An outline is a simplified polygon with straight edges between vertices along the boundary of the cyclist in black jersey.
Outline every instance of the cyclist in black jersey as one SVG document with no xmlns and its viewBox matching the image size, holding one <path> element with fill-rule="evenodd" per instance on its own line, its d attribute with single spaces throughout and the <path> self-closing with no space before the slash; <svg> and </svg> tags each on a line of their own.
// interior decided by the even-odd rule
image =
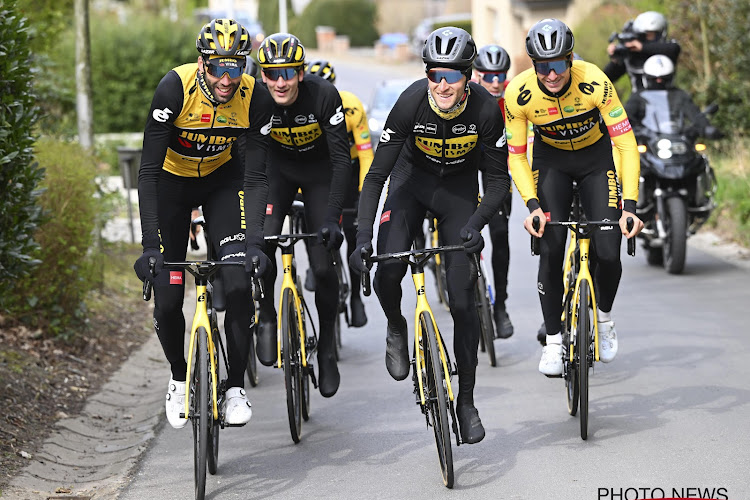
<svg viewBox="0 0 750 500">
<path fill-rule="evenodd" d="M 182 312 L 185 274 L 182 270 L 163 271 L 163 261 L 185 261 L 191 210 L 202 205 L 213 245 L 220 260 L 260 259 L 259 275 L 271 264 L 262 251 L 263 225 L 267 187 L 265 168 L 271 126 L 272 100 L 267 90 L 243 73 L 245 58 L 251 51 L 251 39 L 246 29 L 231 19 L 216 19 L 203 26 L 196 41 L 199 56 L 197 62 L 176 67 L 164 76 L 155 92 L 145 129 L 138 183 L 143 251 L 134 266 L 139 279 L 152 281 L 154 293 L 154 326 L 173 374 L 168 385 L 166 408 L 168 421 L 175 428 L 182 428 L 188 420 L 179 416 L 184 409 L 186 362 L 184 356 L 185 319 Z M 221 270 L 227 304 L 224 327 L 227 336 L 229 367 L 225 418 L 228 423 L 242 425 L 253 415 L 243 387 L 254 311 L 248 276 L 242 268 L 229 267 Z M 247 146 L 240 153 L 235 143 L 242 136 Z M 157 260 L 152 274 L 149 258 Z"/>
<path fill-rule="evenodd" d="M 305 49 L 296 36 L 286 33 L 269 35 L 261 44 L 258 59 L 264 84 L 268 88 L 275 103 L 272 120 L 270 158 L 268 167 L 269 191 L 265 228 L 265 235 L 278 234 L 297 192 L 301 189 L 305 204 L 305 219 L 307 229 L 318 232 L 318 241 L 309 246 L 309 255 L 316 282 L 315 301 L 320 322 L 318 349 L 319 387 L 322 396 L 331 397 L 337 392 L 340 380 L 335 354 L 335 322 L 338 312 L 338 281 L 329 251 L 338 248 L 344 239 L 339 226 L 350 173 L 349 148 L 343 106 L 338 92 L 332 84 L 317 76 L 304 74 Z M 270 365 L 277 359 L 276 318 L 272 280 L 268 280 L 265 297 L 261 302 L 259 318 L 258 358 L 264 365 Z M 274 256 L 276 245 L 267 245 L 268 256 Z M 324 241 L 323 234 L 327 231 L 330 237 Z M 275 259 L 271 259 L 275 277 Z"/>
<path fill-rule="evenodd" d="M 428 78 L 416 81 L 402 93 L 388 117 L 360 197 L 357 248 L 350 259 L 350 267 L 365 271 L 360 251 L 372 252 L 373 224 L 384 182 L 390 173 L 388 193 L 379 221 L 377 253 L 397 252 L 409 249 L 428 210 L 437 218 L 439 231 L 447 245 L 464 244 L 467 253 L 453 252 L 445 254 L 449 303 L 454 322 L 454 351 L 458 372 L 457 414 L 463 441 L 469 443 L 481 442 L 485 433 L 473 399 L 479 337 L 479 321 L 475 305 L 469 253 L 480 252 L 484 244 L 480 231 L 498 210 L 508 194 L 510 183 L 507 167 L 507 152 L 502 115 L 494 98 L 478 84 L 469 81 L 477 48 L 470 35 L 460 28 L 446 27 L 434 31 L 425 42 L 423 53 Z M 386 347 L 386 366 L 393 379 L 402 380 L 409 375 L 408 327 L 401 311 L 401 283 L 408 266 L 398 261 L 379 263 L 373 285 L 388 320 Z M 488 179 L 487 191 L 477 207 L 478 169 L 481 162 Z"/>
</svg>

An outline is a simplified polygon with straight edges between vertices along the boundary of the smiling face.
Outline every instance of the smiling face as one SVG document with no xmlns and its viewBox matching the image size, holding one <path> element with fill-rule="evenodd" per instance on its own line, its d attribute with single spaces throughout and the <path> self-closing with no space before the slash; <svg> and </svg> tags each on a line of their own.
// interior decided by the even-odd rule
<svg viewBox="0 0 750 500">
<path fill-rule="evenodd" d="M 285 68 L 281 71 L 270 69 L 263 69 L 262 74 L 263 81 L 267 86 L 275 103 L 281 106 L 289 106 L 295 102 L 299 94 L 299 84 L 303 81 L 304 73 L 300 68 Z M 290 70 L 287 74 L 283 74 L 286 70 Z M 272 76 L 278 76 L 275 80 Z"/>
<path fill-rule="evenodd" d="M 459 80 L 452 83 L 448 83 L 448 79 L 440 75 L 440 71 L 453 72 L 457 71 L 446 68 L 434 68 L 429 71 L 436 76 L 432 77 L 428 74 L 428 80 L 429 90 L 435 102 L 440 109 L 445 111 L 449 110 L 458 103 L 464 95 L 464 91 L 468 77 L 462 74 Z M 432 78 L 441 78 L 437 84 Z"/>
<path fill-rule="evenodd" d="M 563 89 L 570 79 L 570 63 L 567 57 L 541 61 L 534 62 L 538 80 L 545 86 L 547 90 L 554 94 L 559 92 Z"/>
<path fill-rule="evenodd" d="M 226 103 L 231 99 L 241 83 L 242 75 L 241 67 L 237 77 L 233 78 L 229 77 L 229 72 L 224 72 L 221 77 L 217 77 L 211 74 L 208 70 L 208 65 L 201 56 L 198 59 L 199 70 L 202 74 L 207 86 L 218 103 Z M 244 58 L 242 62 L 244 65 Z"/>
</svg>

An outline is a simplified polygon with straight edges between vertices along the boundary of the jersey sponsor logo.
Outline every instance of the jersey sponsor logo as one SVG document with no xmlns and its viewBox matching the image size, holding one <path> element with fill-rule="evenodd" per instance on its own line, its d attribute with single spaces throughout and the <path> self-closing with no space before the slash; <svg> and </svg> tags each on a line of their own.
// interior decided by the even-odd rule
<svg viewBox="0 0 750 500">
<path fill-rule="evenodd" d="M 444 141 L 440 139 L 436 139 L 420 136 L 415 136 L 415 143 L 418 148 L 429 156 L 451 158 L 458 158 L 463 156 L 470 152 L 476 146 L 478 139 L 478 135 L 469 135 L 448 139 Z"/>
<path fill-rule="evenodd" d="M 155 109 L 152 114 L 153 119 L 159 122 L 163 123 L 168 121 L 170 115 L 174 112 L 168 108 L 163 109 Z"/>
<path fill-rule="evenodd" d="M 470 134 L 475 134 L 477 133 L 477 129 L 475 123 L 474 125 L 473 123 L 469 125 L 468 130 Z"/>
<path fill-rule="evenodd" d="M 583 82 L 579 83 L 578 87 L 581 92 L 586 95 L 590 95 L 594 93 L 594 86 L 591 84 L 586 82 Z"/>
<path fill-rule="evenodd" d="M 618 106 L 608 113 L 610 117 L 611 117 L 615 118 L 621 116 L 624 111 L 622 107 Z"/>
<path fill-rule="evenodd" d="M 391 211 L 389 210 L 390 211 L 383 212 L 380 218 L 380 220 L 379 224 L 381 225 L 386 222 L 390 221 Z"/>
<path fill-rule="evenodd" d="M 273 115 L 271 121 L 272 124 L 274 125 L 278 125 L 282 124 L 281 116 Z"/>
<path fill-rule="evenodd" d="M 273 213 L 273 205 L 271 204 L 267 204 L 266 209 L 266 215 L 272 215 Z"/>
<path fill-rule="evenodd" d="M 513 135 L 511 132 L 506 129 L 506 134 L 505 132 L 506 138 L 508 140 L 512 139 Z"/>
<path fill-rule="evenodd" d="M 298 127 L 294 127 L 290 129 L 286 128 L 271 128 L 271 137 L 279 143 L 290 146 L 303 146 L 311 143 L 323 135 L 318 123 L 313 123 Z"/>
<path fill-rule="evenodd" d="M 559 114 L 559 110 L 555 107 L 551 107 L 553 108 L 548 108 L 547 111 L 549 114 L 550 115 L 555 115 Z"/>
<path fill-rule="evenodd" d="M 370 141 L 366 143 L 356 145 L 358 151 L 359 150 L 360 151 L 372 149 L 372 145 Z"/>
<path fill-rule="evenodd" d="M 203 134 L 199 133 L 182 130 L 177 140 L 185 147 L 193 147 L 185 144 L 187 142 L 194 143 L 197 151 L 202 151 L 210 153 L 217 153 L 228 149 L 237 138 L 217 135 L 207 136 Z"/>
<path fill-rule="evenodd" d="M 573 112 L 576 109 L 572 106 L 565 106 L 563 109 L 564 112 L 569 113 Z"/>
<path fill-rule="evenodd" d="M 389 142 L 391 138 L 391 134 L 395 132 L 392 129 L 388 128 L 384 129 L 381 134 L 380 141 L 378 142 L 385 143 Z"/>
<path fill-rule="evenodd" d="M 182 271 L 170 271 L 169 278 L 169 284 L 172 285 L 182 285 L 183 283 L 183 275 Z"/>
<path fill-rule="evenodd" d="M 223 124 L 227 123 L 227 117 L 226 117 L 222 115 L 218 116 L 216 121 Z"/>
<path fill-rule="evenodd" d="M 499 148 L 503 147 L 506 143 L 506 136 L 504 131 L 503 133 L 498 139 L 495 145 L 495 146 Z"/>
<path fill-rule="evenodd" d="M 202 114 L 201 117 L 201 122 L 204 123 L 209 123 L 211 120 L 211 114 Z"/>
<path fill-rule="evenodd" d="M 425 125 L 420 123 L 416 123 L 413 128 L 413 132 L 416 133 L 424 133 L 425 129 Z"/>
<path fill-rule="evenodd" d="M 526 154 L 527 149 L 527 145 L 526 144 L 519 146 L 513 146 L 515 145 L 508 144 L 508 150 L 510 154 Z"/>
<path fill-rule="evenodd" d="M 619 122 L 615 124 L 608 127 L 609 132 L 611 137 L 616 137 L 620 135 L 630 132 L 632 129 L 628 119 Z"/>
<path fill-rule="evenodd" d="M 264 125 L 260 130 L 261 134 L 265 136 L 269 134 L 271 132 L 273 120 L 270 120 L 268 124 Z"/>
<path fill-rule="evenodd" d="M 294 118 L 295 123 L 302 125 L 306 123 L 307 123 L 307 118 L 306 116 L 298 115 Z"/>
<path fill-rule="evenodd" d="M 607 172 L 608 182 L 608 207 L 614 208 L 618 208 L 618 185 L 615 172 L 609 169 Z"/>
<path fill-rule="evenodd" d="M 186 148 L 192 148 L 192 144 L 188 141 L 181 137 L 178 137 L 178 143 L 182 146 Z"/>
<path fill-rule="evenodd" d="M 344 121 L 345 117 L 345 116 L 342 110 L 344 106 L 341 106 L 337 107 L 336 112 L 329 120 L 330 124 L 334 126 L 339 124 Z"/>
<path fill-rule="evenodd" d="M 517 99 L 517 103 L 520 107 L 529 103 L 531 99 L 531 91 L 527 89 L 525 89 L 525 83 L 520 89 L 520 93 Z"/>
<path fill-rule="evenodd" d="M 224 238 L 220 241 L 220 246 L 224 246 L 227 243 L 234 242 L 238 242 L 245 241 L 245 233 L 241 232 L 233 235 L 228 236 Z"/>
<path fill-rule="evenodd" d="M 582 121 L 572 122 L 563 122 L 559 121 L 544 125 L 537 125 L 543 135 L 557 139 L 563 138 L 568 139 L 576 138 L 584 135 L 597 125 L 598 121 L 591 117 L 590 117 Z"/>
<path fill-rule="evenodd" d="M 436 134 L 437 132 L 437 125 L 432 123 L 427 123 L 425 127 L 425 133 L 432 134 Z"/>
<path fill-rule="evenodd" d="M 368 139 L 370 136 L 369 132 L 365 131 L 360 134 L 360 137 L 363 139 Z"/>
<path fill-rule="evenodd" d="M 466 132 L 467 128 L 464 124 L 457 124 L 452 127 L 452 132 L 455 134 L 462 134 Z"/>
</svg>

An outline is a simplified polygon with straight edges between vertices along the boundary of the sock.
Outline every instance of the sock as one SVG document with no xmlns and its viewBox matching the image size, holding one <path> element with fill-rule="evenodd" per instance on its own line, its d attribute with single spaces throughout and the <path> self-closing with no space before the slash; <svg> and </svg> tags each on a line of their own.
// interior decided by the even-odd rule
<svg viewBox="0 0 750 500">
<path fill-rule="evenodd" d="M 561 333 L 557 332 L 559 333 L 552 335 L 547 334 L 546 338 L 546 342 L 548 345 L 551 344 L 556 344 L 560 345 L 562 342 L 562 338 Z"/>
<path fill-rule="evenodd" d="M 604 312 L 601 310 L 597 308 L 597 317 L 599 322 L 604 322 L 611 321 L 611 311 L 609 312 Z"/>
</svg>

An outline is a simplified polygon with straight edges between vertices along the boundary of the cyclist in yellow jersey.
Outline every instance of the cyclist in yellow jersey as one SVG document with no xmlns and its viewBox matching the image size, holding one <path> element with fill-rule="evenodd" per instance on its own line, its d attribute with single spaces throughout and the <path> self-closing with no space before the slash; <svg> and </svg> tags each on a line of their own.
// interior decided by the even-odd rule
<svg viewBox="0 0 750 500">
<path fill-rule="evenodd" d="M 567 220 L 573 195 L 573 180 L 577 183 L 584 212 L 588 220 L 618 220 L 620 231 L 604 227 L 593 236 L 597 251 L 598 266 L 594 278 L 598 293 L 598 311 L 601 361 L 612 362 L 617 352 L 618 344 L 611 311 L 621 275 L 620 246 L 622 234 L 629 238 L 638 234 L 644 225 L 636 215 L 640 163 L 635 138 L 626 114 L 612 84 L 598 67 L 585 61 L 573 60 L 574 37 L 569 27 L 557 19 L 543 19 L 531 28 L 526 39 L 526 49 L 535 66 L 516 76 L 506 89 L 506 123 L 510 168 L 514 182 L 530 212 L 523 224 L 528 232 L 542 238 L 538 280 L 538 289 L 547 332 L 539 369 L 545 375 L 554 376 L 562 374 L 561 340 L 562 284 L 561 277 L 567 233 L 564 227 L 545 228 L 546 220 Z M 535 137 L 532 169 L 527 158 L 527 122 L 534 123 Z M 617 149 L 622 162 L 621 190 L 613 159 L 612 147 Z M 626 228 L 627 217 L 636 222 L 631 230 Z M 532 225 L 534 216 L 541 220 L 537 231 Z"/>
<path fill-rule="evenodd" d="M 367 116 L 361 100 L 351 92 L 339 90 L 345 113 L 345 117 L 349 141 L 352 170 L 351 180 L 346 195 L 344 203 L 344 209 L 355 209 L 358 204 L 360 191 L 374 157 Z M 355 327 L 363 327 L 367 322 L 365 308 L 360 295 L 361 281 L 361 273 L 354 269 L 350 269 L 351 298 L 350 296 L 351 324 Z M 333 66 L 327 60 L 315 60 L 306 65 L 306 73 L 319 76 L 335 85 L 336 75 Z M 356 217 L 355 213 L 343 213 L 343 229 L 347 245 L 347 258 L 354 250 L 356 246 L 356 229 L 355 225 Z M 314 288 L 314 278 L 309 271 L 305 284 L 306 288 Z"/>
</svg>

